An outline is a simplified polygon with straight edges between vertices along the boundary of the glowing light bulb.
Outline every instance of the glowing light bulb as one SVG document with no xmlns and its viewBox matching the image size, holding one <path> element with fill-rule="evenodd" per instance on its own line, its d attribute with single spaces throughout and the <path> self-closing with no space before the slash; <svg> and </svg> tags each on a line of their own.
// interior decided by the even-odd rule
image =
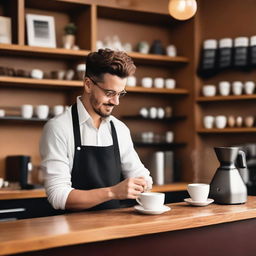
<svg viewBox="0 0 256 256">
<path fill-rule="evenodd" d="M 197 8 L 197 4 L 196 0 L 170 0 L 169 3 L 168 7 L 170 15 L 176 19 L 181 20 L 185 20 L 189 19 L 195 15 Z"/>
</svg>

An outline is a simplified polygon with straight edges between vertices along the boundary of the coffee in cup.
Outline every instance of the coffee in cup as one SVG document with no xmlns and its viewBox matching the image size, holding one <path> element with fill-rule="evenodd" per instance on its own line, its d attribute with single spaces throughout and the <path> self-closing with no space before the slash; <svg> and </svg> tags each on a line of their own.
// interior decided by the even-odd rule
<svg viewBox="0 0 256 256">
<path fill-rule="evenodd" d="M 164 204 L 165 196 L 165 194 L 164 193 L 152 192 L 143 192 L 145 193 L 141 193 L 139 197 L 135 200 L 146 210 L 158 210 L 162 208 Z"/>
</svg>

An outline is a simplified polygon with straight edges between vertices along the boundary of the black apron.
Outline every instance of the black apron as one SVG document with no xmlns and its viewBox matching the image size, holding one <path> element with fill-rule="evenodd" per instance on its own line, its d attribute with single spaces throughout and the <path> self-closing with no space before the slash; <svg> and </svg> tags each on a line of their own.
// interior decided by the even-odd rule
<svg viewBox="0 0 256 256">
<path fill-rule="evenodd" d="M 74 139 L 75 151 L 72 171 L 71 176 L 72 187 L 76 189 L 87 190 L 99 188 L 108 187 L 115 185 L 122 180 L 121 164 L 120 155 L 116 131 L 114 125 L 112 121 L 110 121 L 111 125 L 111 129 L 113 142 L 113 145 L 109 146 L 81 146 L 81 139 L 78 115 L 77 104 L 72 105 L 72 115 L 73 125 Z M 119 208 L 120 204 L 119 200 L 110 200 L 94 207 L 89 210 L 97 210 Z"/>
</svg>

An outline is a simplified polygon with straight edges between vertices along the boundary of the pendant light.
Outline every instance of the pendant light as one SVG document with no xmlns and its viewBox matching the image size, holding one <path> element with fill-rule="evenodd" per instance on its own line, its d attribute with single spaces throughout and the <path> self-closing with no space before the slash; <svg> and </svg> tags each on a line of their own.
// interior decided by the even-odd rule
<svg viewBox="0 0 256 256">
<path fill-rule="evenodd" d="M 195 15 L 197 8 L 197 4 L 196 0 L 170 0 L 168 5 L 169 13 L 171 16 L 178 20 L 185 20 L 189 19 Z"/>
</svg>

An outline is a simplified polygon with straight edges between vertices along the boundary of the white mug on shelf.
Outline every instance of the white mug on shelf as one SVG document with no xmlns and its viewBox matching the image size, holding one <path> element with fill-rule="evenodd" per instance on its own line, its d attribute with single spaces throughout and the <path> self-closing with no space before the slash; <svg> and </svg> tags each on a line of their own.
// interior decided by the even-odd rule
<svg viewBox="0 0 256 256">
<path fill-rule="evenodd" d="M 240 81 L 234 81 L 232 84 L 232 93 L 235 95 L 241 95 L 243 90 L 243 83 Z"/>
<path fill-rule="evenodd" d="M 157 88 L 164 88 L 164 79 L 159 77 L 158 77 L 154 79 L 154 87 Z"/>
<path fill-rule="evenodd" d="M 38 69 L 33 69 L 31 72 L 31 77 L 35 79 L 42 79 L 44 74 L 42 70 Z"/>
<path fill-rule="evenodd" d="M 142 77 L 141 84 L 142 82 L 142 87 L 149 88 L 151 88 L 153 84 L 153 81 L 151 77 L 144 77 L 143 79 Z"/>
<path fill-rule="evenodd" d="M 221 129 L 225 128 L 227 124 L 227 117 L 223 115 L 218 115 L 217 117 L 216 115 L 215 122 L 216 128 Z"/>
<path fill-rule="evenodd" d="M 205 115 L 207 116 L 204 116 L 203 121 L 204 128 L 209 129 L 213 128 L 215 119 L 214 116 L 209 115 Z"/>
<path fill-rule="evenodd" d="M 62 105 L 55 105 L 53 108 L 53 115 L 56 116 L 57 116 L 63 113 L 64 111 L 64 106 Z"/>
<path fill-rule="evenodd" d="M 219 83 L 219 91 L 220 95 L 224 96 L 228 96 L 230 93 L 230 86 L 231 88 L 230 82 L 226 81 L 222 81 L 220 82 Z"/>
<path fill-rule="evenodd" d="M 149 117 L 153 119 L 157 118 L 157 108 L 155 107 L 150 107 L 149 112 Z"/>
<path fill-rule="evenodd" d="M 49 111 L 49 106 L 47 105 L 37 105 L 35 111 L 36 109 L 36 114 L 39 119 L 46 119 L 48 117 Z"/>
<path fill-rule="evenodd" d="M 255 87 L 255 83 L 252 81 L 246 81 L 244 85 L 245 94 L 249 95 L 254 93 Z"/>
<path fill-rule="evenodd" d="M 165 78 L 165 87 L 168 89 L 174 89 L 176 86 L 176 80 L 171 78 L 167 78 L 166 80 Z"/>
<path fill-rule="evenodd" d="M 204 85 L 202 88 L 202 92 L 203 96 L 209 97 L 211 96 L 215 96 L 216 94 L 216 86 L 214 85 Z"/>
<path fill-rule="evenodd" d="M 172 57 L 176 57 L 177 55 L 177 50 L 175 46 L 176 45 L 168 45 L 166 48 L 166 50 L 167 56 Z"/>
<path fill-rule="evenodd" d="M 167 131 L 166 134 L 165 138 L 167 143 L 172 143 L 174 140 L 174 135 L 173 131 Z"/>
<path fill-rule="evenodd" d="M 33 114 L 33 106 L 29 104 L 25 104 L 21 106 L 21 116 L 26 119 L 32 118 Z"/>
<path fill-rule="evenodd" d="M 4 117 L 5 115 L 5 110 L 4 109 L 0 109 L 0 117 Z"/>
<path fill-rule="evenodd" d="M 127 86 L 134 87 L 136 86 L 136 77 L 134 76 L 128 76 L 127 81 Z"/>
</svg>

